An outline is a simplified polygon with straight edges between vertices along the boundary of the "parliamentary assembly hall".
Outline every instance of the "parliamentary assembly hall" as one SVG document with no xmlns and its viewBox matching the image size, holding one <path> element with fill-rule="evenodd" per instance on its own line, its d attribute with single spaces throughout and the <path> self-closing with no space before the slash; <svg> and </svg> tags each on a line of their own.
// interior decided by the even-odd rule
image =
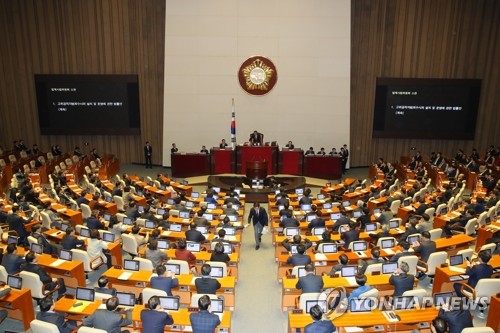
<svg viewBox="0 0 500 333">
<path fill-rule="evenodd" d="M 13 333 L 139 333 L 183 332 L 204 333 L 329 333 L 337 332 L 500 333 L 500 32 L 500 0 L 0 0 L 0 332 Z"/>
</svg>

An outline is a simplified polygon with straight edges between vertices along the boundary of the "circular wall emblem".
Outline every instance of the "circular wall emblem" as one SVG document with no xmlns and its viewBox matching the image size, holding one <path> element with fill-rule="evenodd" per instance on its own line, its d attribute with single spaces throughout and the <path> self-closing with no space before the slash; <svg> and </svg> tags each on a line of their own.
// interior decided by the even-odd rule
<svg viewBox="0 0 500 333">
<path fill-rule="evenodd" d="M 276 83 L 277 79 L 277 71 L 275 65 L 268 58 L 261 56 L 254 56 L 247 59 L 240 67 L 238 73 L 238 77 L 240 85 L 246 92 L 252 95 L 265 95 L 271 91 Z"/>
</svg>

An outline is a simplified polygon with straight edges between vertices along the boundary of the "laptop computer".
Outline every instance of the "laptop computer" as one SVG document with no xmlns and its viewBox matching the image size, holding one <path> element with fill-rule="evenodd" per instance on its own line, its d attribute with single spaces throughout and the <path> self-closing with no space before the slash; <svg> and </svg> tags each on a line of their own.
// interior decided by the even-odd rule
<svg viewBox="0 0 500 333">
<path fill-rule="evenodd" d="M 199 252 L 201 251 L 201 247 L 200 243 L 192 242 L 187 242 L 186 245 L 186 249 L 192 252 Z"/>
<path fill-rule="evenodd" d="M 202 215 L 204 216 L 203 217 L 209 221 L 210 221 L 214 220 L 213 215 L 214 214 L 206 213 Z"/>
<path fill-rule="evenodd" d="M 358 266 L 357 266 L 351 265 L 353 266 L 345 266 L 341 268 L 341 276 L 345 278 L 348 277 L 355 277 L 358 271 Z"/>
<path fill-rule="evenodd" d="M 134 293 L 117 292 L 116 295 L 117 299 L 118 297 L 119 305 L 122 306 L 129 308 L 127 307 L 132 307 L 135 305 L 136 301 L 136 297 Z"/>
<path fill-rule="evenodd" d="M 321 236 L 325 231 L 326 230 L 325 227 L 317 227 L 312 229 L 313 233 L 313 235 L 317 236 Z"/>
<path fill-rule="evenodd" d="M 233 253 L 233 248 L 231 244 L 223 243 L 224 249 L 224 253 L 228 255 Z"/>
<path fill-rule="evenodd" d="M 325 199 L 325 195 L 323 194 L 317 194 L 317 199 L 320 200 L 324 200 Z"/>
<path fill-rule="evenodd" d="M 376 215 L 381 213 L 381 210 L 379 208 L 375 208 L 373 211 L 373 214 Z"/>
<path fill-rule="evenodd" d="M 160 190 L 165 191 L 166 189 L 166 185 L 164 184 L 160 184 Z M 168 204 L 168 199 L 167 202 Z"/>
<path fill-rule="evenodd" d="M 411 199 L 405 199 L 403 202 L 403 206 L 406 207 L 411 205 Z"/>
<path fill-rule="evenodd" d="M 123 220 L 123 224 L 128 225 L 133 225 L 133 219 L 128 217 L 124 217 Z"/>
<path fill-rule="evenodd" d="M 150 229 L 155 229 L 156 227 L 155 222 L 150 220 L 146 220 L 148 221 L 145 221 L 145 228 Z"/>
<path fill-rule="evenodd" d="M 60 251 L 59 258 L 67 261 L 72 261 L 72 254 L 71 250 L 69 250 L 61 249 Z"/>
<path fill-rule="evenodd" d="M 219 266 L 211 266 L 210 276 L 213 278 L 222 278 L 224 275 L 224 268 Z"/>
<path fill-rule="evenodd" d="M 304 211 L 310 211 L 311 209 L 311 205 L 309 204 L 305 204 L 301 205 L 301 210 Z"/>
<path fill-rule="evenodd" d="M 309 313 L 310 313 L 311 308 L 317 305 L 319 305 L 324 313 L 328 312 L 327 311 L 327 304 L 326 300 L 306 300 L 306 312 Z"/>
<path fill-rule="evenodd" d="M 395 240 L 393 239 L 383 239 L 381 242 L 381 247 L 382 249 L 393 248 L 395 245 Z"/>
<path fill-rule="evenodd" d="M 324 243 L 323 246 L 323 252 L 324 254 L 328 254 L 337 253 L 338 249 L 336 244 L 332 243 Z"/>
<path fill-rule="evenodd" d="M 316 218 L 316 215 L 310 214 L 308 215 L 307 216 L 307 222 L 310 222 Z"/>
<path fill-rule="evenodd" d="M 333 220 L 337 220 L 341 218 L 341 213 L 333 213 L 330 215 L 330 219 Z"/>
<path fill-rule="evenodd" d="M 104 213 L 103 216 L 103 218 L 104 220 L 109 222 L 111 217 L 112 216 L 108 213 Z"/>
<path fill-rule="evenodd" d="M 214 192 L 215 191 L 217 193 L 218 193 L 222 190 L 220 189 L 222 188 L 213 186 L 212 188 Z"/>
<path fill-rule="evenodd" d="M 140 214 L 144 213 L 144 206 L 140 205 L 137 206 L 138 211 Z"/>
<path fill-rule="evenodd" d="M 396 262 L 392 262 L 394 263 L 388 262 L 390 263 L 383 263 L 382 266 L 382 273 L 385 274 L 392 274 L 398 267 L 398 263 Z"/>
<path fill-rule="evenodd" d="M 440 293 L 435 293 L 434 296 L 434 306 L 437 307 L 441 307 L 446 304 L 449 304 L 450 301 L 453 296 L 454 293 L 452 292 L 444 292 Z"/>
<path fill-rule="evenodd" d="M 164 211 L 166 210 L 162 208 L 158 208 L 156 212 L 156 215 L 164 215 L 166 211 Z"/>
<path fill-rule="evenodd" d="M 225 227 L 223 228 L 226 234 L 226 235 L 230 236 L 234 236 L 236 232 L 236 229 L 232 227 Z"/>
<path fill-rule="evenodd" d="M 65 232 L 70 226 L 70 224 L 66 223 L 61 223 L 60 227 L 62 232 L 63 231 Z"/>
<path fill-rule="evenodd" d="M 103 241 L 110 243 L 113 243 L 115 240 L 115 234 L 108 232 L 104 232 L 103 235 Z"/>
<path fill-rule="evenodd" d="M 451 255 L 449 259 L 449 262 L 450 266 L 455 266 L 464 264 L 463 263 L 463 256 L 460 254 L 456 254 L 458 255 Z"/>
<path fill-rule="evenodd" d="M 327 210 L 332 208 L 332 203 L 328 202 L 323 204 L 323 209 L 327 209 Z"/>
<path fill-rule="evenodd" d="M 346 200 L 342 202 L 342 206 L 345 207 L 349 207 L 350 205 L 350 201 L 348 200 Z"/>
<path fill-rule="evenodd" d="M 414 309 L 416 305 L 415 298 L 414 296 L 397 296 L 393 298 L 393 310 L 409 310 Z"/>
<path fill-rule="evenodd" d="M 180 264 L 168 263 L 165 265 L 167 270 L 168 271 L 175 274 L 175 275 L 179 275 L 180 273 Z"/>
<path fill-rule="evenodd" d="M 224 310 L 224 300 L 222 299 L 212 299 L 210 309 L 211 313 L 215 314 L 220 318 L 218 319 L 222 319 L 223 314 Z"/>
<path fill-rule="evenodd" d="M 207 203 L 207 209 L 212 210 L 217 208 L 217 205 L 214 203 Z"/>
<path fill-rule="evenodd" d="M 87 228 L 81 228 L 80 231 L 79 236 L 82 237 L 89 238 L 90 236 L 90 230 Z"/>
<path fill-rule="evenodd" d="M 37 254 L 42 254 L 43 252 L 43 248 L 41 244 L 33 243 L 32 243 L 30 248 L 32 252 L 33 252 Z"/>
<path fill-rule="evenodd" d="M 76 292 L 76 297 L 74 297 L 78 300 L 92 302 L 94 301 L 95 294 L 95 290 L 90 288 L 77 287 Z"/>
<path fill-rule="evenodd" d="M 362 214 L 362 212 L 358 210 L 354 210 L 356 211 L 353 211 L 353 218 L 359 218 Z"/>
<path fill-rule="evenodd" d="M 208 227 L 204 226 L 198 226 L 197 225 L 196 230 L 203 234 L 207 234 L 208 232 Z"/>
<path fill-rule="evenodd" d="M 367 250 L 367 242 L 363 241 L 356 241 L 352 242 L 353 246 L 353 251 L 358 253 L 357 254 L 360 256 L 363 256 L 364 254 L 363 252 Z"/>
<path fill-rule="evenodd" d="M 412 243 L 419 242 L 420 240 L 420 235 L 414 235 L 412 236 L 408 236 L 407 238 L 407 242 L 410 244 L 414 244 Z"/>
<path fill-rule="evenodd" d="M 365 225 L 365 231 L 368 232 L 372 232 L 377 230 L 377 224 L 375 223 L 370 223 Z"/>
<path fill-rule="evenodd" d="M 300 233 L 300 229 L 295 227 L 290 227 L 292 228 L 285 228 L 285 232 L 286 232 L 285 236 L 290 237 L 294 237 L 292 236 L 299 235 Z"/>
<path fill-rule="evenodd" d="M 182 228 L 182 225 L 180 224 L 172 224 L 169 226 L 169 230 L 173 232 L 181 232 Z"/>
<path fill-rule="evenodd" d="M 399 221 L 389 221 L 389 225 L 390 229 L 395 229 L 399 228 Z"/>
<path fill-rule="evenodd" d="M 18 276 L 8 275 L 7 279 L 7 283 L 9 286 L 10 287 L 16 289 L 22 289 L 22 278 Z"/>
<path fill-rule="evenodd" d="M 302 188 L 296 188 L 295 191 L 296 194 L 299 195 L 303 195 L 304 191 L 304 189 Z"/>
<path fill-rule="evenodd" d="M 124 263 L 123 268 L 125 270 L 135 271 L 139 271 L 140 264 L 139 261 L 130 259 L 124 259 Z"/>
<path fill-rule="evenodd" d="M 185 207 L 189 208 L 193 208 L 195 205 L 195 203 L 191 201 L 186 201 L 185 206 Z"/>
<path fill-rule="evenodd" d="M 373 300 L 369 298 L 359 299 L 361 298 L 352 298 L 349 303 L 349 309 L 351 313 L 360 313 L 371 312 L 373 304 Z"/>
<path fill-rule="evenodd" d="M 183 185 L 188 185 L 189 184 L 188 180 L 182 180 L 181 183 Z"/>
<path fill-rule="evenodd" d="M 298 253 L 297 248 L 298 245 L 297 244 L 294 244 L 290 245 L 290 252 L 293 256 L 293 254 L 297 254 Z"/>
<path fill-rule="evenodd" d="M 7 241 L 7 245 L 10 244 L 16 244 L 17 246 L 18 242 L 18 237 L 14 236 L 8 236 Z"/>
<path fill-rule="evenodd" d="M 180 306 L 180 301 L 179 296 L 159 296 L 160 304 L 161 308 L 168 311 L 178 311 Z"/>
<path fill-rule="evenodd" d="M 298 278 L 306 276 L 307 272 L 306 273 L 305 267 L 300 267 L 297 269 L 297 273 L 298 277 L 297 275 Z M 314 268 L 314 275 L 316 271 L 315 270 Z"/>
<path fill-rule="evenodd" d="M 179 218 L 185 219 L 189 219 L 190 217 L 190 213 L 187 211 L 183 211 L 179 212 Z"/>
<path fill-rule="evenodd" d="M 165 239 L 158 239 L 157 242 L 158 249 L 163 250 L 169 249 L 169 244 L 167 240 Z"/>
<path fill-rule="evenodd" d="M 191 194 L 191 198 L 195 199 L 199 198 L 199 192 L 192 192 Z"/>
</svg>

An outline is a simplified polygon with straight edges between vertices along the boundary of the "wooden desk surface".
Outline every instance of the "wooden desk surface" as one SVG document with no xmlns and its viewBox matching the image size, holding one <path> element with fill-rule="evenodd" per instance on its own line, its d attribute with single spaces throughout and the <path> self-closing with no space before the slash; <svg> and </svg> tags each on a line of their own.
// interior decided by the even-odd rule
<svg viewBox="0 0 500 333">
<path fill-rule="evenodd" d="M 77 310 L 72 306 L 79 301 L 78 300 L 64 297 L 60 298 L 55 304 L 54 310 L 60 312 L 77 315 L 87 316 L 93 314 L 101 304 L 103 302 L 100 300 L 91 302 L 82 310 Z"/>
<path fill-rule="evenodd" d="M 20 290 L 15 289 L 11 289 L 10 293 L 6 295 L 2 298 L 0 298 L 0 307 L 4 308 L 8 310 L 8 317 L 19 320 L 22 322 L 24 330 L 28 330 L 30 326 L 30 322 L 35 318 L 34 309 L 32 303 L 32 299 L 30 289 L 24 288 Z"/>
<path fill-rule="evenodd" d="M 193 252 L 197 260 L 207 262 L 205 261 L 210 261 L 210 260 L 212 253 L 211 253 L 207 251 L 203 251 L 199 252 Z M 230 257 L 230 262 L 236 262 L 236 264 L 239 260 L 239 254 L 238 252 L 234 252 L 228 256 Z M 169 258 L 175 258 L 175 249 L 168 249 L 170 250 L 165 250 L 162 252 L 166 253 Z M 140 257 L 144 257 L 145 255 L 146 248 L 144 246 L 139 252 Z"/>
<path fill-rule="evenodd" d="M 442 251 L 449 247 L 456 246 L 467 245 L 465 244 L 475 242 L 476 238 L 463 234 L 456 234 L 458 235 L 454 235 L 450 238 L 440 238 L 435 241 L 436 243 L 436 250 L 438 251 Z"/>
</svg>

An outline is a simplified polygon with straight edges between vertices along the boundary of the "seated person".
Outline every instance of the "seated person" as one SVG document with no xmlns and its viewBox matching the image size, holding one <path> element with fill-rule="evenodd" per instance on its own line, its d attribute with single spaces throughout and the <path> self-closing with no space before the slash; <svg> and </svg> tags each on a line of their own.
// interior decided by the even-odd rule
<svg viewBox="0 0 500 333">
<path fill-rule="evenodd" d="M 487 264 L 491 258 L 490 252 L 485 250 L 479 252 L 476 260 L 470 261 L 466 258 L 467 266 L 465 274 L 469 276 L 468 283 L 466 284 L 472 288 L 475 288 L 480 279 L 486 278 L 490 278 L 493 273 L 493 267 Z M 456 294 L 460 297 L 465 297 L 461 291 L 462 283 L 455 283 L 454 287 Z M 468 287 L 466 289 L 470 291 Z"/>
<path fill-rule="evenodd" d="M 207 150 L 205 145 L 203 145 L 200 151 L 201 154 L 209 154 L 209 151 Z"/>
<path fill-rule="evenodd" d="M 149 239 L 149 232 L 147 232 L 145 237 L 139 234 L 141 227 L 134 225 L 131 231 L 131 235 L 135 238 L 138 246 L 139 247 L 148 243 Z"/>
<path fill-rule="evenodd" d="M 410 249 L 410 244 L 406 241 L 404 240 L 400 242 L 399 245 L 403 250 L 404 251 L 401 251 L 397 250 L 394 256 L 393 256 L 388 260 L 391 262 L 398 262 L 399 258 L 406 256 L 410 256 L 414 255 L 414 253 L 408 250 Z"/>
<path fill-rule="evenodd" d="M 349 226 L 346 231 L 346 228 L 340 228 L 345 230 L 341 233 L 341 239 L 345 242 L 343 246 L 346 249 L 348 249 L 351 242 L 358 241 L 360 238 L 360 232 L 356 227 L 356 222 L 352 221 L 349 222 Z"/>
<path fill-rule="evenodd" d="M 162 290 L 166 292 L 168 296 L 173 296 L 171 289 L 178 287 L 179 283 L 176 277 L 174 272 L 171 273 L 167 271 L 166 266 L 160 263 L 155 269 L 157 276 L 152 276 L 150 280 L 151 288 Z"/>
<path fill-rule="evenodd" d="M 405 291 L 412 290 L 414 286 L 414 282 L 415 278 L 412 274 L 408 274 L 409 270 L 409 266 L 406 262 L 402 261 L 398 268 L 394 272 L 389 279 L 389 283 L 394 286 L 394 291 L 393 296 L 402 296 Z"/>
<path fill-rule="evenodd" d="M 305 265 L 306 276 L 300 277 L 295 287 L 302 290 L 302 293 L 318 293 L 322 291 L 324 284 L 322 277 L 314 274 L 314 267 L 313 263 Z"/>
<path fill-rule="evenodd" d="M 221 149 L 225 149 L 228 145 L 225 140 L 226 139 L 222 139 L 219 145 L 220 150 Z"/>
<path fill-rule="evenodd" d="M 205 211 L 200 209 L 193 218 L 193 223 L 195 223 L 197 227 L 198 226 L 203 226 L 210 227 L 210 222 L 204 217 L 203 216 L 205 212 Z"/>
<path fill-rule="evenodd" d="M 26 264 L 23 269 L 25 271 L 34 273 L 38 275 L 41 282 L 45 285 L 45 289 L 50 291 L 56 289 L 59 284 L 59 288 L 56 293 L 60 296 L 65 294 L 66 292 L 65 282 L 63 278 L 52 278 L 42 266 L 38 265 L 38 259 L 35 253 L 30 251 L 25 257 L 27 263 Z"/>
<path fill-rule="evenodd" d="M 300 199 L 299 201 L 299 205 L 304 205 L 308 204 L 311 205 L 313 201 L 311 197 L 311 190 L 310 188 L 306 188 L 303 195 Z"/>
<path fill-rule="evenodd" d="M 292 216 L 291 215 L 287 215 L 282 217 L 284 218 L 279 222 L 279 226 L 284 228 L 288 228 L 299 227 L 300 224 L 299 221 Z"/>
<path fill-rule="evenodd" d="M 380 250 L 378 247 L 374 247 L 371 251 L 371 258 L 366 260 L 360 259 L 358 261 L 359 272 L 364 274 L 364 273 L 369 265 L 380 263 L 383 263 L 384 261 L 380 256 Z"/>
<path fill-rule="evenodd" d="M 121 330 L 121 327 L 128 326 L 132 324 L 132 309 L 128 309 L 125 313 L 125 318 L 117 311 L 119 303 L 119 299 L 114 296 L 106 300 L 106 309 L 98 309 L 90 316 L 84 316 L 82 320 L 83 326 L 91 327 L 104 330 L 110 333 L 129 333 L 129 330 Z"/>
<path fill-rule="evenodd" d="M 353 290 L 349 296 L 347 300 L 347 304 L 349 304 L 350 300 L 354 298 L 359 298 L 360 295 L 370 290 L 372 288 L 368 285 L 366 285 L 367 279 L 367 275 L 358 273 L 355 277 L 356 283 L 357 283 L 359 287 Z"/>
<path fill-rule="evenodd" d="M 211 254 L 210 261 L 223 262 L 227 264 L 230 260 L 230 258 L 228 254 L 224 253 L 224 246 L 222 242 L 218 242 L 215 246 L 214 248 L 214 252 Z M 224 230 L 222 229 L 221 229 L 222 231 Z"/>
<path fill-rule="evenodd" d="M 108 288 L 108 278 L 104 276 L 101 276 L 98 280 L 98 287 L 95 287 L 95 291 L 99 293 L 106 294 L 113 296 L 116 296 L 117 290 L 114 288 Z"/>
<path fill-rule="evenodd" d="M 9 275 L 14 275 L 19 273 L 21 269 L 21 266 L 27 264 L 23 256 L 17 254 L 17 245 L 13 243 L 7 244 L 7 253 L 3 255 L 1 265 L 5 267 L 6 270 Z"/>
<path fill-rule="evenodd" d="M 308 228 L 310 229 L 320 227 L 325 227 L 325 221 L 322 217 L 322 213 L 321 210 L 317 210 L 315 216 L 316 214 L 316 218 L 315 218 L 308 224 Z"/>
<path fill-rule="evenodd" d="M 189 263 L 194 263 L 196 259 L 196 256 L 190 251 L 186 249 L 187 246 L 186 241 L 187 240 L 181 239 L 178 242 L 177 248 L 175 251 L 175 255 L 176 259 L 181 260 L 187 261 Z"/>
<path fill-rule="evenodd" d="M 348 224 L 352 221 L 347 217 L 345 210 L 341 210 L 340 213 L 341 213 L 341 217 L 335 221 L 335 222 L 332 227 L 332 230 L 335 231 L 339 231 L 339 228 L 343 225 L 350 225 Z"/>
<path fill-rule="evenodd" d="M 223 214 L 227 216 L 227 215 L 231 215 L 238 216 L 238 212 L 234 207 L 233 209 L 233 204 L 230 202 L 226 204 L 226 208 L 223 208 Z"/>
<path fill-rule="evenodd" d="M 97 210 L 93 210 L 90 216 L 85 220 L 87 228 L 90 229 L 105 229 L 105 225 L 99 218 L 99 211 Z"/>
<path fill-rule="evenodd" d="M 62 248 L 66 250 L 76 249 L 77 247 L 81 247 L 85 244 L 84 240 L 82 240 L 78 239 L 75 235 L 75 229 L 71 226 L 69 226 L 66 230 L 64 235 L 61 241 Z"/>
<path fill-rule="evenodd" d="M 289 202 L 287 198 L 285 198 L 285 202 L 282 205 L 283 207 L 284 208 L 279 211 L 279 215 L 280 217 L 287 216 L 293 216 L 293 210 L 289 208 Z M 284 198 L 282 197 L 278 200 L 282 200 Z M 278 206 L 278 203 L 277 204 Z"/>
<path fill-rule="evenodd" d="M 148 242 L 148 247 L 145 252 L 145 257 L 151 261 L 153 265 L 153 267 L 157 267 L 165 261 L 169 259 L 167 255 L 163 250 L 159 250 L 158 247 L 158 242 L 155 238 L 155 240 L 150 240 L 149 244 Z"/>
<path fill-rule="evenodd" d="M 164 332 L 166 325 L 173 325 L 173 320 L 166 310 L 162 309 L 160 300 L 158 296 L 151 296 L 147 303 L 148 307 L 142 310 L 140 314 L 142 326 L 142 331 L 151 333 Z"/>
<path fill-rule="evenodd" d="M 43 252 L 49 254 L 53 254 L 58 255 L 62 246 L 58 244 L 54 244 L 48 241 L 44 234 L 41 233 L 41 224 L 36 224 L 31 227 L 32 233 L 31 231 L 31 236 L 34 237 L 39 245 L 42 245 Z"/>
<path fill-rule="evenodd" d="M 64 318 L 68 315 L 67 313 L 57 312 L 54 309 L 55 304 L 52 298 L 47 297 L 40 300 L 39 303 L 40 311 L 37 315 L 37 319 L 42 321 L 56 325 L 60 333 L 69 333 L 78 328 L 77 323 L 72 320 L 67 320 Z"/>
<path fill-rule="evenodd" d="M 195 281 L 196 290 L 198 294 L 216 294 L 216 292 L 221 286 L 218 280 L 211 277 L 210 274 L 211 270 L 211 266 L 207 264 L 203 264 L 201 268 L 201 278 L 197 278 Z"/>
<path fill-rule="evenodd" d="M 326 155 L 326 152 L 324 147 L 322 147 L 321 146 L 320 151 L 317 152 L 316 155 L 320 155 L 322 156 Z"/>
<path fill-rule="evenodd" d="M 205 241 L 206 239 L 205 237 L 200 231 L 196 230 L 197 225 L 195 224 L 197 223 L 192 222 L 190 225 L 190 230 L 189 230 L 185 232 L 186 240 L 186 241 L 190 241 L 199 243 Z"/>
<path fill-rule="evenodd" d="M 381 231 L 377 233 L 370 233 L 369 235 L 373 240 L 374 243 L 377 243 L 378 239 L 385 237 L 392 237 L 392 233 L 391 235 L 390 230 L 389 224 L 383 224 L 381 228 Z"/>
<path fill-rule="evenodd" d="M 309 255 L 305 255 L 306 248 L 304 244 L 299 244 L 297 247 L 297 252 L 299 253 L 294 254 L 287 259 L 286 263 L 287 265 L 298 266 L 303 266 L 312 262 L 311 258 Z"/>
<path fill-rule="evenodd" d="M 316 245 L 315 250 L 317 251 L 319 247 L 320 244 L 325 243 L 332 243 L 331 235 L 330 231 L 326 230 L 322 233 L 322 239 L 316 242 Z"/>
<path fill-rule="evenodd" d="M 330 319 L 325 316 L 322 309 L 319 305 L 314 305 L 310 310 L 310 314 L 314 321 L 314 322 L 307 325 L 304 330 L 304 333 L 334 333 L 338 331 Z"/>
<path fill-rule="evenodd" d="M 449 328 L 449 333 L 461 333 L 465 327 L 466 328 L 473 327 L 472 317 L 468 310 L 463 309 L 463 304 L 461 300 L 457 302 L 451 302 L 451 304 L 444 304 L 439 311 L 438 318 L 445 320 Z"/>
<path fill-rule="evenodd" d="M 219 317 L 215 314 L 209 312 L 211 301 L 209 295 L 203 295 L 198 301 L 199 312 L 194 312 L 190 314 L 190 321 L 192 328 L 193 333 L 214 332 L 217 326 L 221 324 Z"/>
<path fill-rule="evenodd" d="M 87 243 L 87 252 L 91 259 L 100 256 L 107 265 L 108 268 L 111 268 L 112 264 L 111 256 L 109 252 L 103 252 L 108 249 L 108 243 L 101 240 L 99 238 L 100 235 L 98 230 L 92 229 L 90 232 L 90 237 Z"/>
<path fill-rule="evenodd" d="M 292 141 L 288 141 L 288 142 L 285 147 L 289 149 L 294 149 L 294 143 L 293 145 Z"/>
<path fill-rule="evenodd" d="M 296 245 L 303 244 L 305 248 L 305 250 L 309 249 L 312 245 L 312 243 L 309 239 L 305 238 L 304 239 L 304 243 L 302 243 L 302 239 L 301 235 L 295 235 L 290 239 L 291 238 L 287 238 L 280 244 L 289 252 L 291 252 L 291 247 L 292 245 Z M 292 241 L 290 244 L 290 240 Z"/>
<path fill-rule="evenodd" d="M 339 257 L 339 263 L 333 266 L 329 273 L 329 275 L 333 275 L 341 271 L 343 267 L 347 266 L 349 262 L 349 259 L 347 255 L 343 253 Z"/>
<path fill-rule="evenodd" d="M 310 147 L 305 153 L 304 155 L 313 155 L 315 154 L 314 149 L 313 147 Z"/>
<path fill-rule="evenodd" d="M 263 144 L 262 140 L 262 136 L 261 133 L 260 133 L 255 130 L 254 132 L 250 134 L 249 141 L 252 145 L 261 145 Z"/>
</svg>

